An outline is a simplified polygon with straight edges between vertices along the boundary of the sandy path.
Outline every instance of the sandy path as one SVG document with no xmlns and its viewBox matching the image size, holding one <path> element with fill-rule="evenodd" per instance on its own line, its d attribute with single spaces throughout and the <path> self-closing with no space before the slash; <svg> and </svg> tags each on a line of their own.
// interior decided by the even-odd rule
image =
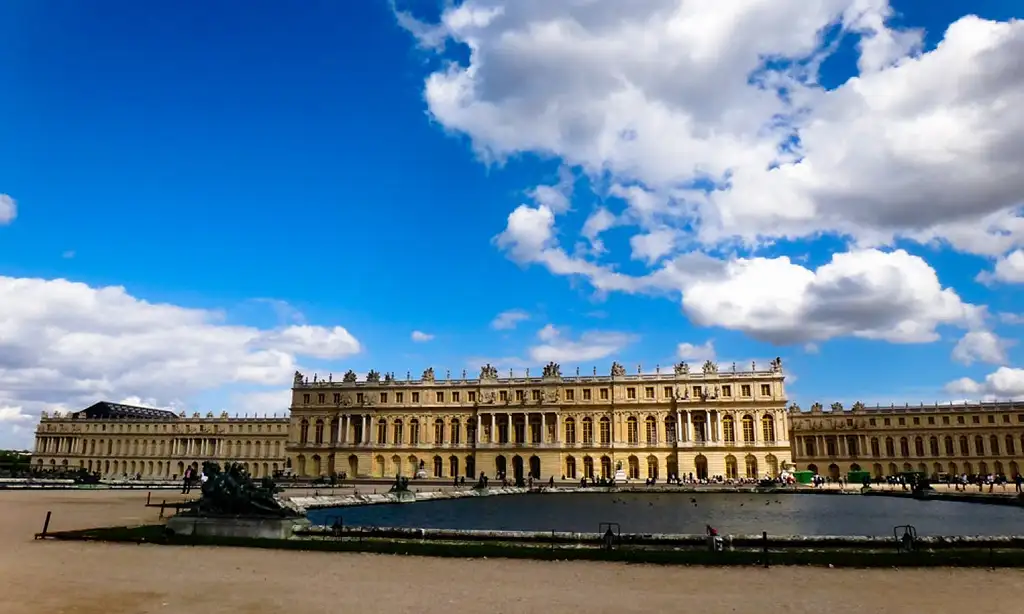
<svg viewBox="0 0 1024 614">
<path fill-rule="evenodd" d="M 960 613 L 966 610 L 1006 614 L 1024 611 L 1024 572 L 1013 570 L 876 570 L 681 568 L 578 562 L 438 559 L 335 553 L 307 553 L 218 548 L 169 547 L 32 541 L 32 534 L 40 530 L 46 510 L 53 510 L 52 530 L 155 521 L 158 511 L 144 508 L 144 492 L 0 492 L 0 614 L 117 614 L 121 613 L 206 614 L 354 612 L 430 614 L 561 612 L 614 613 L 649 612 L 752 613 Z"/>
</svg>

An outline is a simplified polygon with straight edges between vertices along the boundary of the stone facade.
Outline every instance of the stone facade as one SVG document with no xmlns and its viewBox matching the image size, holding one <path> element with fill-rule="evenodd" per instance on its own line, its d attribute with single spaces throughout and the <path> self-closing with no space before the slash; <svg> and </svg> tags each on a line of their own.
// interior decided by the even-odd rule
<svg viewBox="0 0 1024 614">
<path fill-rule="evenodd" d="M 654 374 L 628 374 L 617 362 L 609 375 L 562 375 L 559 364 L 547 364 L 540 376 L 500 377 L 496 368 L 485 364 L 476 378 L 440 376 L 429 368 L 416 380 L 372 371 L 360 379 L 351 370 L 341 378 L 295 375 L 288 448 L 289 461 L 298 475 L 313 476 L 345 471 L 350 477 L 413 476 L 421 466 L 429 477 L 474 479 L 482 472 L 493 478 L 498 474 L 577 480 L 584 476 L 612 477 L 619 462 L 632 479 L 658 478 L 663 481 L 670 475 L 757 477 L 778 473 L 790 459 L 784 378 L 781 359 L 757 369 L 720 368 L 711 362 L 692 370 L 685 362 Z"/>
<path fill-rule="evenodd" d="M 40 468 L 77 467 L 100 473 L 103 477 L 140 476 L 149 479 L 180 478 L 186 466 L 199 467 L 205 460 L 242 463 L 255 477 L 270 475 L 286 466 L 286 446 L 289 418 L 230 418 L 225 412 L 216 417 L 211 412 L 202 417 L 196 412 L 190 418 L 181 413 L 103 402 L 81 411 L 64 414 L 42 414 L 38 428 L 32 462 Z"/>
<path fill-rule="evenodd" d="M 882 477 L 905 471 L 919 471 L 936 477 L 940 474 L 1002 474 L 1012 478 L 1019 473 L 1024 459 L 1024 403 L 1001 402 L 973 404 L 890 407 L 866 407 L 858 402 L 848 409 L 836 403 L 827 411 L 818 402 L 806 413 L 795 406 L 791 408 L 789 418 L 793 448 L 793 461 L 797 467 L 837 477 L 853 470 L 869 471 L 873 476 Z"/>
</svg>

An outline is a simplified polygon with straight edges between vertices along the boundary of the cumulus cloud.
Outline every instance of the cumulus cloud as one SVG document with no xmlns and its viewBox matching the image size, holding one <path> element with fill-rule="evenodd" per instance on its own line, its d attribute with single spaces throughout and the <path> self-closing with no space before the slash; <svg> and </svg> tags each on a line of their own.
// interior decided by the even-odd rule
<svg viewBox="0 0 1024 614">
<path fill-rule="evenodd" d="M 411 333 L 411 340 L 414 342 L 421 343 L 430 341 L 434 339 L 434 335 L 430 334 L 417 330 L 416 330 Z"/>
<path fill-rule="evenodd" d="M 681 360 L 701 362 L 708 360 L 714 360 L 716 355 L 713 341 L 709 340 L 700 345 L 696 345 L 684 342 L 677 345 L 677 358 Z"/>
<path fill-rule="evenodd" d="M 977 361 L 990 364 L 1005 364 L 1007 357 L 1007 349 L 1012 345 L 1011 341 L 1002 339 L 990 331 L 978 330 L 967 332 L 958 342 L 952 352 L 952 359 L 964 365 L 970 365 Z"/>
<path fill-rule="evenodd" d="M 7 224 L 14 220 L 17 214 L 17 210 L 16 201 L 11 197 L 9 195 L 0 193 L 0 225 Z"/>
<path fill-rule="evenodd" d="M 1024 250 L 1018 249 L 997 260 L 992 272 L 984 271 L 977 276 L 978 281 L 989 284 L 996 282 L 1015 284 L 1024 284 Z"/>
<path fill-rule="evenodd" d="M 947 384 L 946 389 L 949 394 L 964 395 L 970 398 L 988 401 L 1001 400 L 1019 400 L 1024 399 L 1024 369 L 1005 367 L 999 368 L 979 382 L 969 378 L 962 378 Z"/>
<path fill-rule="evenodd" d="M 549 323 L 539 331 L 537 336 L 540 343 L 529 348 L 528 354 L 531 360 L 540 363 L 552 362 L 567 363 L 599 360 L 617 354 L 635 340 L 634 336 L 622 332 L 604 331 L 586 331 L 576 339 L 568 338 L 562 331 Z"/>
<path fill-rule="evenodd" d="M 530 315 L 526 311 L 519 309 L 511 309 L 499 313 L 492 321 L 490 325 L 493 330 L 510 330 L 515 328 L 521 322 L 529 319 Z"/>
<path fill-rule="evenodd" d="M 0 277 L 0 407 L 21 408 L 19 412 L 35 416 L 40 410 L 60 406 L 74 410 L 98 400 L 136 398 L 153 405 L 168 406 L 201 391 L 215 389 L 227 384 L 286 386 L 301 357 L 331 359 L 359 353 L 360 342 L 341 326 L 290 325 L 272 329 L 227 324 L 218 312 L 144 301 L 129 294 L 124 287 L 94 287 L 61 279 L 52 280 Z"/>
<path fill-rule="evenodd" d="M 887 0 L 762 0 L 710 3 L 693 0 L 594 0 L 582 3 L 552 3 L 546 0 L 468 0 L 448 7 L 430 32 L 469 47 L 468 62 L 452 62 L 427 77 L 423 91 L 432 117 L 447 129 L 467 135 L 483 159 L 498 159 L 530 151 L 551 157 L 591 175 L 602 202 L 579 232 L 591 249 L 565 251 L 560 242 L 559 215 L 566 205 L 537 199 L 514 209 L 494 243 L 517 263 L 542 265 L 555 275 L 585 277 L 598 292 L 682 293 L 683 310 L 698 323 L 727 327 L 778 343 L 820 341 L 843 334 L 908 343 L 934 340 L 937 326 L 968 322 L 973 311 L 950 289 L 941 287 L 931 266 L 902 250 L 885 251 L 899 238 L 1000 258 L 992 274 L 1004 282 L 1015 278 L 1024 228 L 1019 206 L 1024 189 L 1024 116 L 1024 74 L 1017 59 L 1024 54 L 1024 21 L 997 22 L 966 15 L 948 27 L 935 49 L 922 49 L 923 32 L 891 27 L 892 10 Z M 849 238 L 852 248 L 816 270 L 760 254 L 777 240 L 816 237 L 825 232 Z M 857 39 L 859 75 L 828 90 L 818 84 L 818 66 L 840 46 L 824 32 Z M 646 275 L 626 275 L 591 258 L 606 252 L 600 234 L 613 226 L 634 227 L 629 256 L 651 268 Z M 711 258 L 702 253 L 731 253 L 722 246 L 741 246 L 747 257 Z M 725 293 L 753 283 L 752 297 Z"/>
</svg>

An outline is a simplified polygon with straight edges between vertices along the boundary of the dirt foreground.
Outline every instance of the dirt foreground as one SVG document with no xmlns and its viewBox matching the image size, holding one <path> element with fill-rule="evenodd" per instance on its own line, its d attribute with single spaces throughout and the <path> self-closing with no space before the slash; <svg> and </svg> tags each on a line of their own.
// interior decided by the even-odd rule
<svg viewBox="0 0 1024 614">
<path fill-rule="evenodd" d="M 535 612 L 640 613 L 660 612 L 828 614 L 859 613 L 1012 613 L 1024 611 L 1024 572 L 1017 570 L 850 570 L 776 567 L 769 569 L 659 567 L 589 562 L 540 562 L 495 559 L 483 560 L 439 559 L 340 553 L 312 553 L 226 548 L 141 546 L 74 542 L 34 541 L 32 535 L 40 530 L 47 510 L 53 511 L 51 530 L 157 522 L 158 510 L 144 507 L 145 493 L 118 491 L 0 491 L 0 613 L 7 614 L 232 614 L 348 612 L 399 613 L 490 614 Z"/>
</svg>

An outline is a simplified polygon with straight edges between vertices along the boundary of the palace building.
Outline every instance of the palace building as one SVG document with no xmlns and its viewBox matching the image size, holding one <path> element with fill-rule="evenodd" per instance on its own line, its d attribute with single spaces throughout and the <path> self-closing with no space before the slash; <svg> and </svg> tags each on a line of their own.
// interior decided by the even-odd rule
<svg viewBox="0 0 1024 614">
<path fill-rule="evenodd" d="M 856 402 L 849 410 L 835 402 L 828 412 L 817 402 L 809 412 L 802 412 L 794 405 L 790 412 L 790 437 L 793 443 L 793 461 L 797 467 L 837 478 L 851 471 L 867 471 L 878 478 L 916 470 L 932 476 L 969 474 L 1016 476 L 1024 462 L 1024 403 L 1000 402 L 973 404 L 890 407 L 868 407 Z"/>
<path fill-rule="evenodd" d="M 632 480 L 652 477 L 664 480 L 673 475 L 701 477 L 754 478 L 777 474 L 790 459 L 783 364 L 779 358 L 763 369 L 720 369 L 711 360 L 694 372 L 683 362 L 666 372 L 629 374 L 616 362 L 608 375 L 563 375 L 558 364 L 550 363 L 539 377 L 499 377 L 497 368 L 486 364 L 475 378 L 440 378 L 429 368 L 416 380 L 371 371 L 362 381 L 351 370 L 339 381 L 295 374 L 287 454 L 296 474 L 310 476 L 342 471 L 350 477 L 414 476 L 421 468 L 430 477 L 452 479 L 479 475 L 579 480 L 583 476 L 612 478 L 619 463 Z"/>
<path fill-rule="evenodd" d="M 285 446 L 288 438 L 289 418 L 231 418 L 226 412 L 215 418 L 212 412 L 201 418 L 198 412 L 187 418 L 184 413 L 105 402 L 99 402 L 83 410 L 65 414 L 42 414 L 37 431 L 32 463 L 41 468 L 83 468 L 106 477 L 137 476 L 156 479 L 181 478 L 186 466 L 200 467 L 203 461 L 239 462 L 256 477 L 269 476 L 275 471 L 284 469 L 286 462 Z"/>
</svg>

